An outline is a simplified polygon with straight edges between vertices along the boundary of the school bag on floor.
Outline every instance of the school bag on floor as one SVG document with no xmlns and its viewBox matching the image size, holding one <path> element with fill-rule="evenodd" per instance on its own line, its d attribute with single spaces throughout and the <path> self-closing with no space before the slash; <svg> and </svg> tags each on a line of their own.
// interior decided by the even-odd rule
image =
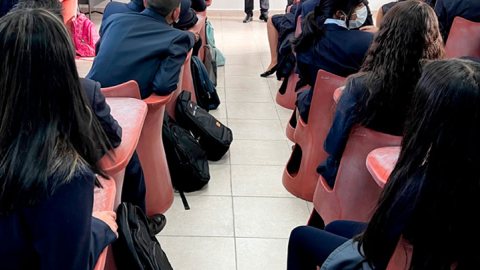
<svg viewBox="0 0 480 270">
<path fill-rule="evenodd" d="M 73 39 L 77 55 L 84 57 L 95 57 L 95 46 L 99 39 L 99 34 L 93 22 L 87 18 L 84 14 L 80 13 L 77 18 L 72 20 L 72 31 Z"/>
<path fill-rule="evenodd" d="M 119 270 L 173 270 L 165 253 L 162 249 L 155 235 L 150 229 L 148 225 L 148 219 L 144 212 L 137 206 L 125 202 L 120 204 L 117 210 L 117 217 L 116 221 L 118 225 L 118 232 L 119 238 L 112 244 L 116 265 Z"/>
<path fill-rule="evenodd" d="M 179 191 L 186 210 L 190 209 L 184 196 L 183 192 L 190 192 L 199 190 L 209 182 L 210 178 L 208 162 L 206 154 L 193 135 L 188 131 L 178 125 L 174 119 L 169 116 L 165 111 L 162 132 L 163 142 L 172 184 L 175 189 Z"/>
<path fill-rule="evenodd" d="M 229 149 L 230 145 L 233 140 L 233 136 L 232 131 L 221 123 L 206 111 L 201 108 L 191 100 L 191 93 L 187 91 L 182 91 L 178 97 L 175 110 L 178 123 L 187 130 L 190 130 L 197 139 L 202 148 L 204 149 L 208 159 L 214 161 L 220 160 Z"/>
<path fill-rule="evenodd" d="M 220 104 L 220 100 L 216 91 L 215 87 L 211 81 L 205 66 L 199 58 L 195 56 L 192 56 L 191 66 L 192 76 L 197 102 L 199 106 L 208 111 L 217 108 Z"/>
<path fill-rule="evenodd" d="M 226 59 L 225 57 L 219 49 L 215 46 L 214 29 L 211 24 L 210 21 L 206 20 L 206 39 L 207 39 L 206 43 L 214 48 L 216 54 L 215 58 L 216 60 L 217 66 L 224 66 L 226 61 Z"/>
</svg>

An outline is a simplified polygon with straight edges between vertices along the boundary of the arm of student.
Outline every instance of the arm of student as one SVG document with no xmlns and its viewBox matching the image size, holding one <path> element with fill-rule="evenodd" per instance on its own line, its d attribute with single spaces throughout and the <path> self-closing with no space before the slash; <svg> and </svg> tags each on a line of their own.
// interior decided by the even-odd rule
<svg viewBox="0 0 480 270">
<path fill-rule="evenodd" d="M 160 66 L 155 75 L 153 83 L 153 92 L 158 95 L 168 95 L 176 89 L 179 78 L 180 71 L 183 64 L 189 51 L 193 46 L 195 42 L 195 35 L 188 31 L 183 31 L 181 36 L 180 34 L 171 44 L 169 48 L 168 55 L 163 61 L 162 59 Z"/>
<path fill-rule="evenodd" d="M 109 106 L 106 102 L 105 97 L 101 91 L 101 86 L 99 82 L 95 82 L 94 98 L 92 106 L 95 114 L 113 147 L 117 147 L 120 145 L 122 138 L 122 129 L 118 123 L 111 114 L 111 110 Z"/>
<path fill-rule="evenodd" d="M 109 229 L 108 224 L 92 221 L 94 182 L 95 176 L 90 170 L 81 172 L 76 172 L 71 181 L 58 187 L 52 196 L 32 209 L 25 215 L 28 220 L 29 228 L 34 246 L 41 259 L 41 269 L 64 269 L 77 270 L 93 269 L 100 254 L 106 246 L 116 239 L 115 233 Z"/>
</svg>

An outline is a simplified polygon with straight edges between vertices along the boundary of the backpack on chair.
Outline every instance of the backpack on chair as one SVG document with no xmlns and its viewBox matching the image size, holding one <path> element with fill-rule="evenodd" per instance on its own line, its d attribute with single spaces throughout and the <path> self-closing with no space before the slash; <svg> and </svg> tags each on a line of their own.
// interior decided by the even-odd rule
<svg viewBox="0 0 480 270">
<path fill-rule="evenodd" d="M 80 13 L 77 18 L 72 20 L 72 31 L 73 39 L 77 54 L 83 57 L 95 57 L 95 46 L 99 39 L 100 39 L 98 31 L 95 26 L 93 22 L 87 18 L 84 14 Z"/>
</svg>

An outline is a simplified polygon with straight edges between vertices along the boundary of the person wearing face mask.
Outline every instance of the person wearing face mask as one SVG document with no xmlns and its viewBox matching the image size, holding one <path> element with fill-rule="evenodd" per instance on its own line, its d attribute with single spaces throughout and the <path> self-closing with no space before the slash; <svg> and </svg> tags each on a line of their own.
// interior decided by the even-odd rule
<svg viewBox="0 0 480 270">
<path fill-rule="evenodd" d="M 306 17 L 302 27 L 302 34 L 297 38 L 293 40 L 293 47 L 297 54 L 297 66 L 301 79 L 310 86 L 314 86 L 316 80 L 317 72 L 321 69 L 339 76 L 346 77 L 359 71 L 368 48 L 374 38 L 372 33 L 354 30 L 364 24 L 368 16 L 368 10 L 362 0 L 320 0 L 319 4 L 314 11 L 309 13 Z M 299 114 L 305 122 L 308 122 L 308 115 L 313 94 L 313 88 L 300 92 L 297 98 L 297 115 Z M 295 126 L 296 122 L 291 124 Z"/>
<path fill-rule="evenodd" d="M 100 39 L 97 44 L 97 55 L 87 78 L 100 82 L 103 87 L 114 86 L 134 79 L 139 85 L 142 99 L 147 97 L 154 93 L 158 95 L 167 95 L 176 89 L 181 68 L 189 51 L 194 45 L 196 38 L 194 33 L 173 28 L 172 24 L 178 21 L 181 7 L 180 0 L 146 0 L 146 10 L 139 13 L 127 13 L 110 15 L 102 24 L 100 31 Z"/>
</svg>

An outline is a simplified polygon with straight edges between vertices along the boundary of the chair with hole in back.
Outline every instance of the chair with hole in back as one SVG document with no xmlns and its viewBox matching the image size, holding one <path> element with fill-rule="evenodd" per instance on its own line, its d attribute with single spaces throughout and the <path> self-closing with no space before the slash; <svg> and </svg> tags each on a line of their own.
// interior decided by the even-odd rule
<svg viewBox="0 0 480 270">
<path fill-rule="evenodd" d="M 184 66 L 185 67 L 183 75 L 181 79 L 182 81 L 182 89 L 180 90 L 185 90 L 190 92 L 191 94 L 191 100 L 196 103 L 197 102 L 196 97 L 195 87 L 194 84 L 192 74 L 191 64 L 192 50 L 190 50 L 185 61 Z"/>
<path fill-rule="evenodd" d="M 367 169 L 366 164 L 367 155 L 373 150 L 377 148 L 389 146 L 400 146 L 402 137 L 387 134 L 375 131 L 359 125 L 354 125 L 351 132 L 341 159 L 333 190 L 325 181 L 322 176 L 318 177 L 319 180 L 315 191 L 314 200 L 314 205 L 315 209 L 323 219 L 326 224 L 336 220 L 348 220 L 364 222 L 368 222 L 378 201 L 382 188 L 379 187 L 370 174 Z"/>
<path fill-rule="evenodd" d="M 459 58 L 463 56 L 468 56 L 476 58 L 480 58 L 480 23 L 473 22 L 460 17 L 456 17 L 451 28 L 447 42 L 445 47 L 446 53 L 446 58 Z"/>
<path fill-rule="evenodd" d="M 146 200 L 147 215 L 150 216 L 161 213 L 165 213 L 169 209 L 173 202 L 173 189 L 171 181 L 162 140 L 162 132 L 163 118 L 166 104 L 171 100 L 172 94 L 165 96 L 159 96 L 154 94 L 143 100 L 147 104 L 148 110 L 143 129 L 137 147 L 137 151 L 143 170 L 147 187 Z M 139 91 L 138 84 L 134 81 L 130 81 L 118 86 L 101 90 L 108 97 L 126 95 L 130 97 L 133 95 L 139 95 Z M 126 85 L 129 87 L 129 92 L 119 89 Z"/>
<path fill-rule="evenodd" d="M 297 95 L 297 91 L 298 92 L 305 89 L 306 87 L 302 88 L 295 92 L 296 85 L 299 80 L 299 76 L 293 68 L 289 76 L 286 80 L 287 84 L 285 88 L 284 85 L 285 81 L 283 82 L 281 88 L 277 91 L 276 100 L 277 104 L 288 109 L 295 109 L 295 104 Z M 301 16 L 299 16 L 297 20 L 295 34 L 296 38 L 301 32 Z"/>
<path fill-rule="evenodd" d="M 299 118 L 295 132 L 295 136 L 296 144 L 289 160 L 285 168 L 283 176 L 283 184 L 290 193 L 305 200 L 312 201 L 314 193 L 318 180 L 318 176 L 316 169 L 321 162 L 328 156 L 324 149 L 323 145 L 332 124 L 334 115 L 334 104 L 333 95 L 334 91 L 344 83 L 345 78 L 332 74 L 322 70 L 319 70 L 312 99 L 308 124 Z"/>
</svg>

